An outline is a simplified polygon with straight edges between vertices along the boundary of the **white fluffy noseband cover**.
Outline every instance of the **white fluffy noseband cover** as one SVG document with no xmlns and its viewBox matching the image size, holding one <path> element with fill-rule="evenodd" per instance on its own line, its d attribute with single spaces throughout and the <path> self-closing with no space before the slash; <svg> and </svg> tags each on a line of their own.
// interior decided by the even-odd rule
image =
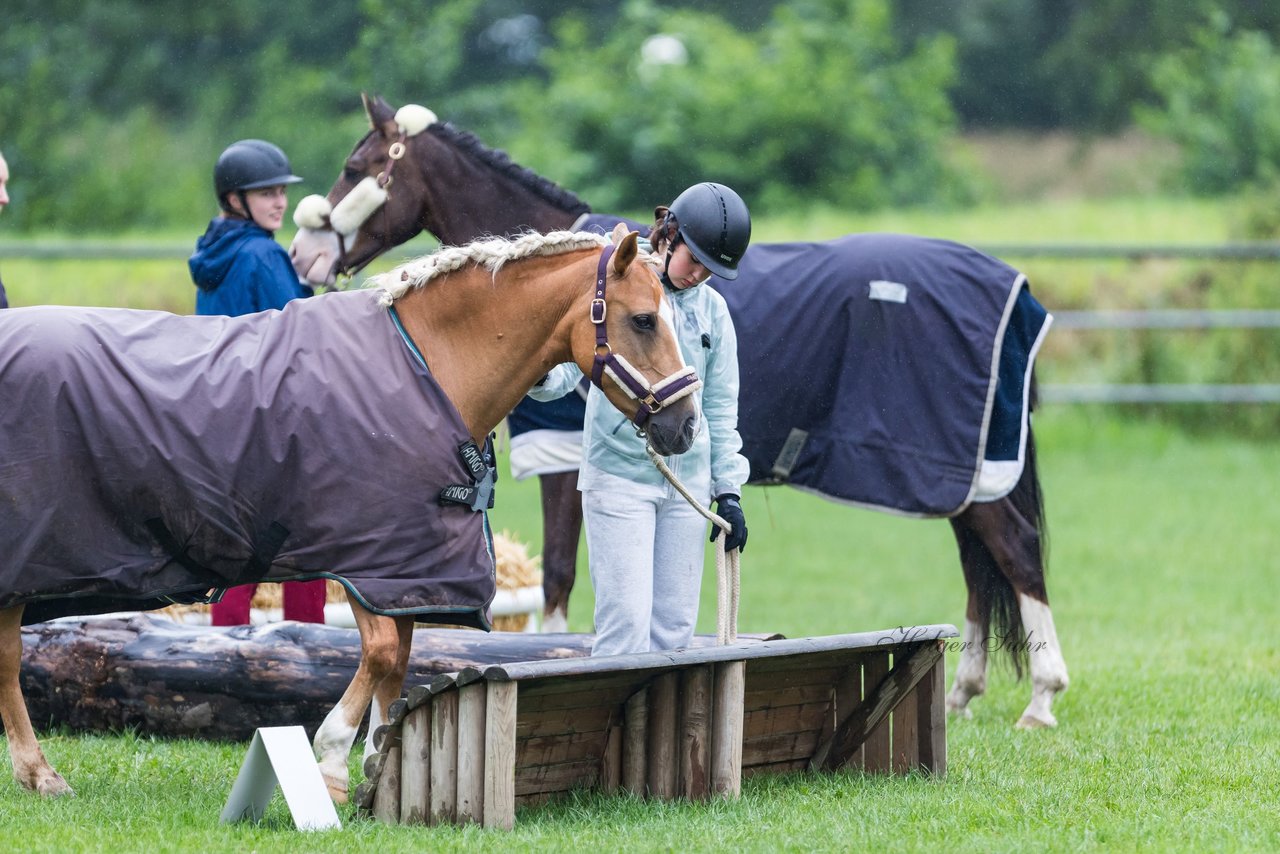
<svg viewBox="0 0 1280 854">
<path fill-rule="evenodd" d="M 388 195 L 386 189 L 379 186 L 373 177 L 364 177 L 355 188 L 335 206 L 329 217 L 330 224 L 334 230 L 345 236 L 354 234 L 373 212 L 386 202 Z"/>
<path fill-rule="evenodd" d="M 318 230 L 325 228 L 332 207 L 325 196 L 313 194 L 301 199 L 295 209 L 293 220 L 299 228 Z"/>
</svg>

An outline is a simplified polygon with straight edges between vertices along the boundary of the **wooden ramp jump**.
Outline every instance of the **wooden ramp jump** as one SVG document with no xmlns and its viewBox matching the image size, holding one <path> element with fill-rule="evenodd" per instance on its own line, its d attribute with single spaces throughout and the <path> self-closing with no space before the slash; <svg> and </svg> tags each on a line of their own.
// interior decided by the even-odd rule
<svg viewBox="0 0 1280 854">
<path fill-rule="evenodd" d="M 887 631 L 808 638 L 740 642 L 726 646 L 609 657 L 535 661 L 463 669 L 413 689 L 392 707 L 390 722 L 376 733 L 378 752 L 369 756 L 356 798 L 360 811 L 387 823 L 482 823 L 485 827 L 513 828 L 516 809 L 576 788 L 597 788 L 662 799 L 737 796 L 743 776 L 845 768 L 904 774 L 916 769 L 942 775 L 946 766 L 943 639 L 958 636 L 953 625 L 934 625 Z"/>
</svg>

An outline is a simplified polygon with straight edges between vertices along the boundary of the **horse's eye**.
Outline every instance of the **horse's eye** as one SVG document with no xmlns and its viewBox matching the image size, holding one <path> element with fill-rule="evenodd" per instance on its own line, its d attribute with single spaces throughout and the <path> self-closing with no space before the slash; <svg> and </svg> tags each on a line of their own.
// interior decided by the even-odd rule
<svg viewBox="0 0 1280 854">
<path fill-rule="evenodd" d="M 359 182 L 363 177 L 363 172 L 349 165 L 344 168 L 344 177 L 348 180 L 354 182 Z"/>
<path fill-rule="evenodd" d="M 632 322 L 637 329 L 644 331 L 651 331 L 656 328 L 655 321 L 653 315 L 645 314 L 640 314 L 633 317 Z"/>
</svg>

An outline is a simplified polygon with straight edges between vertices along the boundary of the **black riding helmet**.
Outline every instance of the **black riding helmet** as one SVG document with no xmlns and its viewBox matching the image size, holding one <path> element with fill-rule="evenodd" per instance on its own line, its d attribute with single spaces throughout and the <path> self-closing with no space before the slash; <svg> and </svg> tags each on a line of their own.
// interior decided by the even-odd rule
<svg viewBox="0 0 1280 854">
<path fill-rule="evenodd" d="M 744 201 L 734 190 L 722 184 L 711 182 L 703 182 L 686 189 L 670 205 L 669 212 L 677 226 L 679 236 L 688 246 L 695 259 L 713 273 L 728 281 L 738 277 L 737 267 L 749 244 L 751 231 L 750 214 Z"/>
<path fill-rule="evenodd" d="M 217 160 L 214 171 L 215 191 L 221 208 L 230 211 L 225 197 L 231 192 L 298 183 L 304 179 L 293 174 L 288 158 L 278 146 L 262 140 L 248 139 L 235 142 L 224 150 Z M 242 197 L 242 203 L 248 211 L 247 205 Z"/>
</svg>

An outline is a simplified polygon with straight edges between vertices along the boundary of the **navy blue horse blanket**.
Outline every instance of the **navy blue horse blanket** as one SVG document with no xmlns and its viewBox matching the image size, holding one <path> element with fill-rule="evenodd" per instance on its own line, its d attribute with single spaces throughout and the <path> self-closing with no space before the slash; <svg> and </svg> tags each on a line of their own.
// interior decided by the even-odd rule
<svg viewBox="0 0 1280 854">
<path fill-rule="evenodd" d="M 754 484 L 787 484 L 838 501 L 909 516 L 954 516 L 975 500 L 995 500 L 1014 488 L 1026 462 L 1034 359 L 1052 318 L 1032 295 L 1025 276 L 1011 266 L 972 247 L 950 241 L 899 234 L 862 233 L 823 242 L 753 244 L 743 256 L 736 281 L 709 280 L 726 299 L 737 333 L 740 371 L 739 427 Z M 647 233 L 645 225 L 614 216 L 591 214 L 577 227 L 606 233 L 619 221 Z"/>
<path fill-rule="evenodd" d="M 193 317 L 121 309 L 37 307 L 0 311 L 0 608 L 25 603 L 24 623 L 68 615 L 161 607 L 175 601 L 205 601 L 210 591 L 240 583 L 328 577 L 341 581 L 353 598 L 380 614 L 419 614 L 430 620 L 488 629 L 487 610 L 494 594 L 494 567 L 486 514 L 437 502 L 443 487 L 472 481 L 458 448 L 471 439 L 456 409 L 420 362 L 373 291 L 353 291 L 291 302 L 285 309 L 237 317 Z"/>
</svg>

